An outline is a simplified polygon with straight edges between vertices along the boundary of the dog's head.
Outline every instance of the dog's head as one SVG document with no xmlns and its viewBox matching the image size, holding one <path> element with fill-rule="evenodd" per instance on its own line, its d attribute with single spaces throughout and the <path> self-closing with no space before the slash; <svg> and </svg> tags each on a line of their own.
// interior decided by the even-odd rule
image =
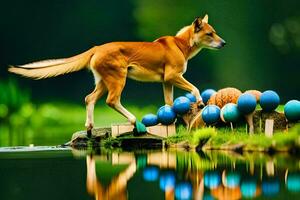
<svg viewBox="0 0 300 200">
<path fill-rule="evenodd" d="M 191 40 L 192 45 L 195 45 L 204 48 L 215 49 L 219 49 L 225 46 L 226 42 L 220 37 L 216 34 L 216 32 L 212 26 L 208 24 L 208 15 L 205 15 L 205 17 L 203 19 L 199 17 L 195 19 L 193 23 L 192 24 L 193 34 Z"/>
</svg>

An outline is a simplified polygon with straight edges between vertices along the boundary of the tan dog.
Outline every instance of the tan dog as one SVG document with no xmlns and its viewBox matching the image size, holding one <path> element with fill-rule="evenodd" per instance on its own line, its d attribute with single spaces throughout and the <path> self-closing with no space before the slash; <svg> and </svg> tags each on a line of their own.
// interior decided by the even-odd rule
<svg viewBox="0 0 300 200">
<path fill-rule="evenodd" d="M 196 98 L 198 102 L 202 101 L 199 91 L 196 87 L 186 80 L 183 76 L 187 69 L 187 62 L 199 52 L 202 48 L 216 49 L 220 49 L 227 43 L 218 36 L 215 31 L 208 23 L 208 17 L 207 15 L 202 19 L 197 17 L 192 24 L 181 29 L 176 36 L 167 36 L 159 38 L 153 42 L 114 42 L 94 47 L 87 51 L 79 55 L 73 57 L 62 59 L 47 60 L 9 68 L 10 72 L 36 79 L 48 78 L 80 70 L 87 67 L 93 72 L 95 79 L 95 90 L 85 98 L 87 113 L 85 126 L 89 132 L 94 126 L 93 112 L 94 114 L 94 106 L 97 100 L 107 92 L 108 92 L 106 103 L 127 118 L 131 123 L 136 125 L 136 117 L 123 107 L 120 100 L 121 94 L 125 85 L 127 77 L 135 80 L 149 82 L 163 82 L 164 99 L 166 104 L 172 105 L 173 101 L 173 86 L 177 87 L 192 93 Z"/>
</svg>

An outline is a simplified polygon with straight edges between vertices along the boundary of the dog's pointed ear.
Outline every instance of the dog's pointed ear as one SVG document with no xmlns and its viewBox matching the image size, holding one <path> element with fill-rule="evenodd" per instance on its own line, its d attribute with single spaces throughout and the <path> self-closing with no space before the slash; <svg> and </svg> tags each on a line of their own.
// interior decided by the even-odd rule
<svg viewBox="0 0 300 200">
<path fill-rule="evenodd" d="M 208 18 L 209 18 L 207 14 L 206 14 L 202 20 L 202 22 L 208 23 Z"/>
<path fill-rule="evenodd" d="M 194 32 L 198 32 L 202 29 L 203 25 L 202 20 L 200 17 L 198 17 L 194 20 L 193 24 L 194 28 Z"/>
</svg>

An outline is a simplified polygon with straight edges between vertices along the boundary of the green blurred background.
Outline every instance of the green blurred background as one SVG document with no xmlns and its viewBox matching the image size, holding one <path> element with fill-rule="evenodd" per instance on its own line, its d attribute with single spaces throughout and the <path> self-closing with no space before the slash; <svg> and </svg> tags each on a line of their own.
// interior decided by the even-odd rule
<svg viewBox="0 0 300 200">
<path fill-rule="evenodd" d="M 218 89 L 230 86 L 236 87 L 242 90 L 251 89 L 265 90 L 272 89 L 278 92 L 283 103 L 290 99 L 300 99 L 300 82 L 298 78 L 300 73 L 300 15 L 299 10 L 300 2 L 293 0 L 242 0 L 230 0 L 226 1 L 214 0 L 190 0 L 186 1 L 178 0 L 131 0 L 123 1 L 71 0 L 67 1 L 55 0 L 50 1 L 24 0 L 1 1 L 0 16 L 0 121 L 0 146 L 25 145 L 32 143 L 43 145 L 50 145 L 65 141 L 70 138 L 71 133 L 84 127 L 85 114 L 84 107 L 84 98 L 93 88 L 93 78 L 91 73 L 86 70 L 55 78 L 37 81 L 15 76 L 6 72 L 9 64 L 22 64 L 45 59 L 67 57 L 78 54 L 94 46 L 113 41 L 152 41 L 163 35 L 175 35 L 180 28 L 191 23 L 195 17 L 209 14 L 209 23 L 213 25 L 220 36 L 226 40 L 227 46 L 219 51 L 204 50 L 190 61 L 185 77 L 197 86 L 201 90 L 208 88 Z M 154 83 L 141 83 L 129 80 L 122 95 L 123 103 L 135 114 L 140 117 L 148 112 L 154 112 L 158 106 L 163 104 L 162 88 L 160 84 Z M 98 104 L 96 111 L 96 126 L 106 126 L 113 122 L 124 121 L 124 118 L 107 107 L 102 99 Z M 177 90 L 177 95 L 184 93 Z"/>
</svg>

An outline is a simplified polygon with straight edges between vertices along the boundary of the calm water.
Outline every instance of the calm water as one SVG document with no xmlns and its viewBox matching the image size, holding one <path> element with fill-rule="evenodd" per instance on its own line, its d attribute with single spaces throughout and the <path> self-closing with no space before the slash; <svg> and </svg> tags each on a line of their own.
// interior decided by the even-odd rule
<svg viewBox="0 0 300 200">
<path fill-rule="evenodd" d="M 246 154 L 242 155 L 223 152 L 211 152 L 205 153 L 168 151 L 164 152 L 122 152 L 124 153 L 96 151 L 91 154 L 84 151 L 50 148 L 28 148 L 22 149 L 1 149 L 0 158 L 0 199 L 18 200 L 23 199 L 29 200 L 42 199 L 70 199 L 74 200 L 93 199 L 132 199 L 137 200 L 144 199 L 203 199 L 207 200 L 214 199 L 247 199 L 251 198 L 262 199 L 300 199 L 300 180 L 299 159 L 282 154 L 271 156 L 260 154 Z"/>
</svg>

